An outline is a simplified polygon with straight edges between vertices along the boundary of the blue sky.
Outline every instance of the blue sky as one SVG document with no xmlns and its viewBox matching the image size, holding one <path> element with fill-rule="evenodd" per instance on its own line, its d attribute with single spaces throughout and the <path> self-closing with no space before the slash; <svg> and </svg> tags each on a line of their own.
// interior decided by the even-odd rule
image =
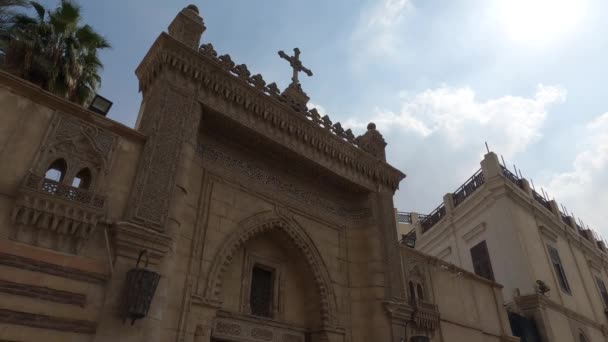
<svg viewBox="0 0 608 342">
<path fill-rule="evenodd" d="M 608 123 L 608 102 L 606 94 L 608 35 L 604 14 L 608 12 L 608 2 L 601 0 L 310 0 L 208 0 L 196 2 L 207 27 L 202 42 L 212 42 L 220 54 L 229 53 L 237 63 L 245 63 L 253 73 L 261 73 L 267 82 L 275 81 L 282 89 L 290 80 L 290 68 L 275 52 L 301 48 L 303 64 L 314 71 L 314 77 L 302 76 L 302 84 L 315 106 L 360 135 L 369 121 L 375 121 L 388 143 L 388 160 L 408 175 L 394 201 L 400 210 L 427 213 L 440 203 L 443 194 L 454 190 L 476 170 L 485 150 L 484 140 L 511 165 L 517 164 L 523 174 L 595 229 L 608 236 Z M 114 48 L 101 56 L 105 65 L 101 93 L 115 102 L 109 117 L 130 126 L 134 125 L 140 101 L 134 70 L 154 40 L 189 1 L 131 0 L 82 1 L 85 20 L 110 40 Z M 58 2 L 44 0 L 45 5 L 52 6 Z"/>
</svg>

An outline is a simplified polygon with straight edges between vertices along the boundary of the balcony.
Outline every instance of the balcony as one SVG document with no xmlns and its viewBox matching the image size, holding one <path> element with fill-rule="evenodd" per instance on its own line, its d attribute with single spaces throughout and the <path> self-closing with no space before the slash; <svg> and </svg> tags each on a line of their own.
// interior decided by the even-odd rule
<svg viewBox="0 0 608 342">
<path fill-rule="evenodd" d="M 106 211 L 106 197 L 97 193 L 59 183 L 28 172 L 24 179 L 16 197 L 16 201 L 11 216 L 12 222 L 16 225 L 18 230 L 27 227 L 37 230 L 45 230 L 55 236 L 61 236 L 72 239 L 74 243 L 68 252 L 77 252 L 80 244 L 91 236 L 98 222 L 102 220 Z"/>
</svg>

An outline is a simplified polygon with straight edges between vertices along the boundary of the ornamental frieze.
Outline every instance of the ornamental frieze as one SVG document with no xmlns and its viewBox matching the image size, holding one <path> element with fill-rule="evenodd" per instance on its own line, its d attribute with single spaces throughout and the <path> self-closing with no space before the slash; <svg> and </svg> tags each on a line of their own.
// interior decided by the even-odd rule
<svg viewBox="0 0 608 342">
<path fill-rule="evenodd" d="M 286 179 L 271 171 L 260 168 L 246 159 L 244 155 L 235 155 L 222 150 L 220 146 L 208 142 L 197 145 L 197 153 L 202 160 L 203 166 L 213 172 L 223 176 L 227 176 L 260 192 L 276 198 L 291 206 L 307 209 L 306 212 L 317 213 L 324 213 L 323 217 L 339 223 L 350 222 L 357 222 L 371 218 L 372 213 L 370 208 L 351 208 L 332 199 L 325 198 L 317 191 L 309 191 L 310 186 L 306 186 L 295 179 Z"/>
</svg>

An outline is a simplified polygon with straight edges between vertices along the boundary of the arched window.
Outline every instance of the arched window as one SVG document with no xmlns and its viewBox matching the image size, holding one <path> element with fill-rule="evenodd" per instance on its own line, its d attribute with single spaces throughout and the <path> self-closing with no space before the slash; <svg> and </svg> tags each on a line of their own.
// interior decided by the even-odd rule
<svg viewBox="0 0 608 342">
<path fill-rule="evenodd" d="M 67 164 L 64 159 L 57 159 L 50 165 L 45 173 L 45 178 L 51 180 L 58 182 L 62 181 L 65 175 L 67 168 Z"/>
<path fill-rule="evenodd" d="M 409 293 L 410 301 L 413 302 L 415 301 L 415 293 L 414 286 L 411 280 L 409 283 Z"/>
<path fill-rule="evenodd" d="M 423 300 L 424 300 L 424 295 L 422 286 L 419 282 L 417 285 L 417 293 L 418 299 Z"/>
<path fill-rule="evenodd" d="M 72 186 L 75 187 L 83 189 L 89 189 L 90 186 L 92 181 L 92 176 L 90 171 L 88 168 L 84 168 L 77 173 L 72 182 Z"/>
</svg>

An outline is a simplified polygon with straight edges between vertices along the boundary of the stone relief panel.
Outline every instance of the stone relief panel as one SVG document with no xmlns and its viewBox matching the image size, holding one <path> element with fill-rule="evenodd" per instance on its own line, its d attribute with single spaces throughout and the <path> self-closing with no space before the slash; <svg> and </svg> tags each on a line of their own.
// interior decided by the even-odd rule
<svg viewBox="0 0 608 342">
<path fill-rule="evenodd" d="M 148 137 L 138 169 L 131 200 L 129 217 L 135 222 L 161 230 L 167 216 L 175 179 L 176 169 L 180 159 L 182 144 L 185 138 L 184 132 L 186 123 L 193 101 L 177 90 L 167 86 L 158 100 L 151 94 L 152 99 L 146 106 L 151 109 L 143 120 L 141 129 Z"/>
<path fill-rule="evenodd" d="M 290 329 L 286 326 L 282 327 L 269 325 L 262 322 L 258 323 L 244 319 L 219 317 L 214 321 L 212 332 L 212 337 L 226 340 L 244 342 L 262 342 L 266 341 L 277 342 L 305 342 L 305 332 L 294 329 Z"/>
<path fill-rule="evenodd" d="M 210 141 L 198 143 L 197 152 L 202 161 L 203 166 L 209 170 L 223 177 L 234 180 L 252 189 L 277 200 L 289 206 L 295 207 L 310 213 L 318 214 L 325 219 L 342 225 L 346 222 L 353 223 L 370 219 L 372 214 L 370 208 L 354 208 L 346 203 L 340 203 L 340 200 L 326 197 L 321 193 L 302 181 L 274 171 L 269 167 L 261 167 L 257 165 L 246 155 L 226 148 L 220 144 Z"/>
</svg>

